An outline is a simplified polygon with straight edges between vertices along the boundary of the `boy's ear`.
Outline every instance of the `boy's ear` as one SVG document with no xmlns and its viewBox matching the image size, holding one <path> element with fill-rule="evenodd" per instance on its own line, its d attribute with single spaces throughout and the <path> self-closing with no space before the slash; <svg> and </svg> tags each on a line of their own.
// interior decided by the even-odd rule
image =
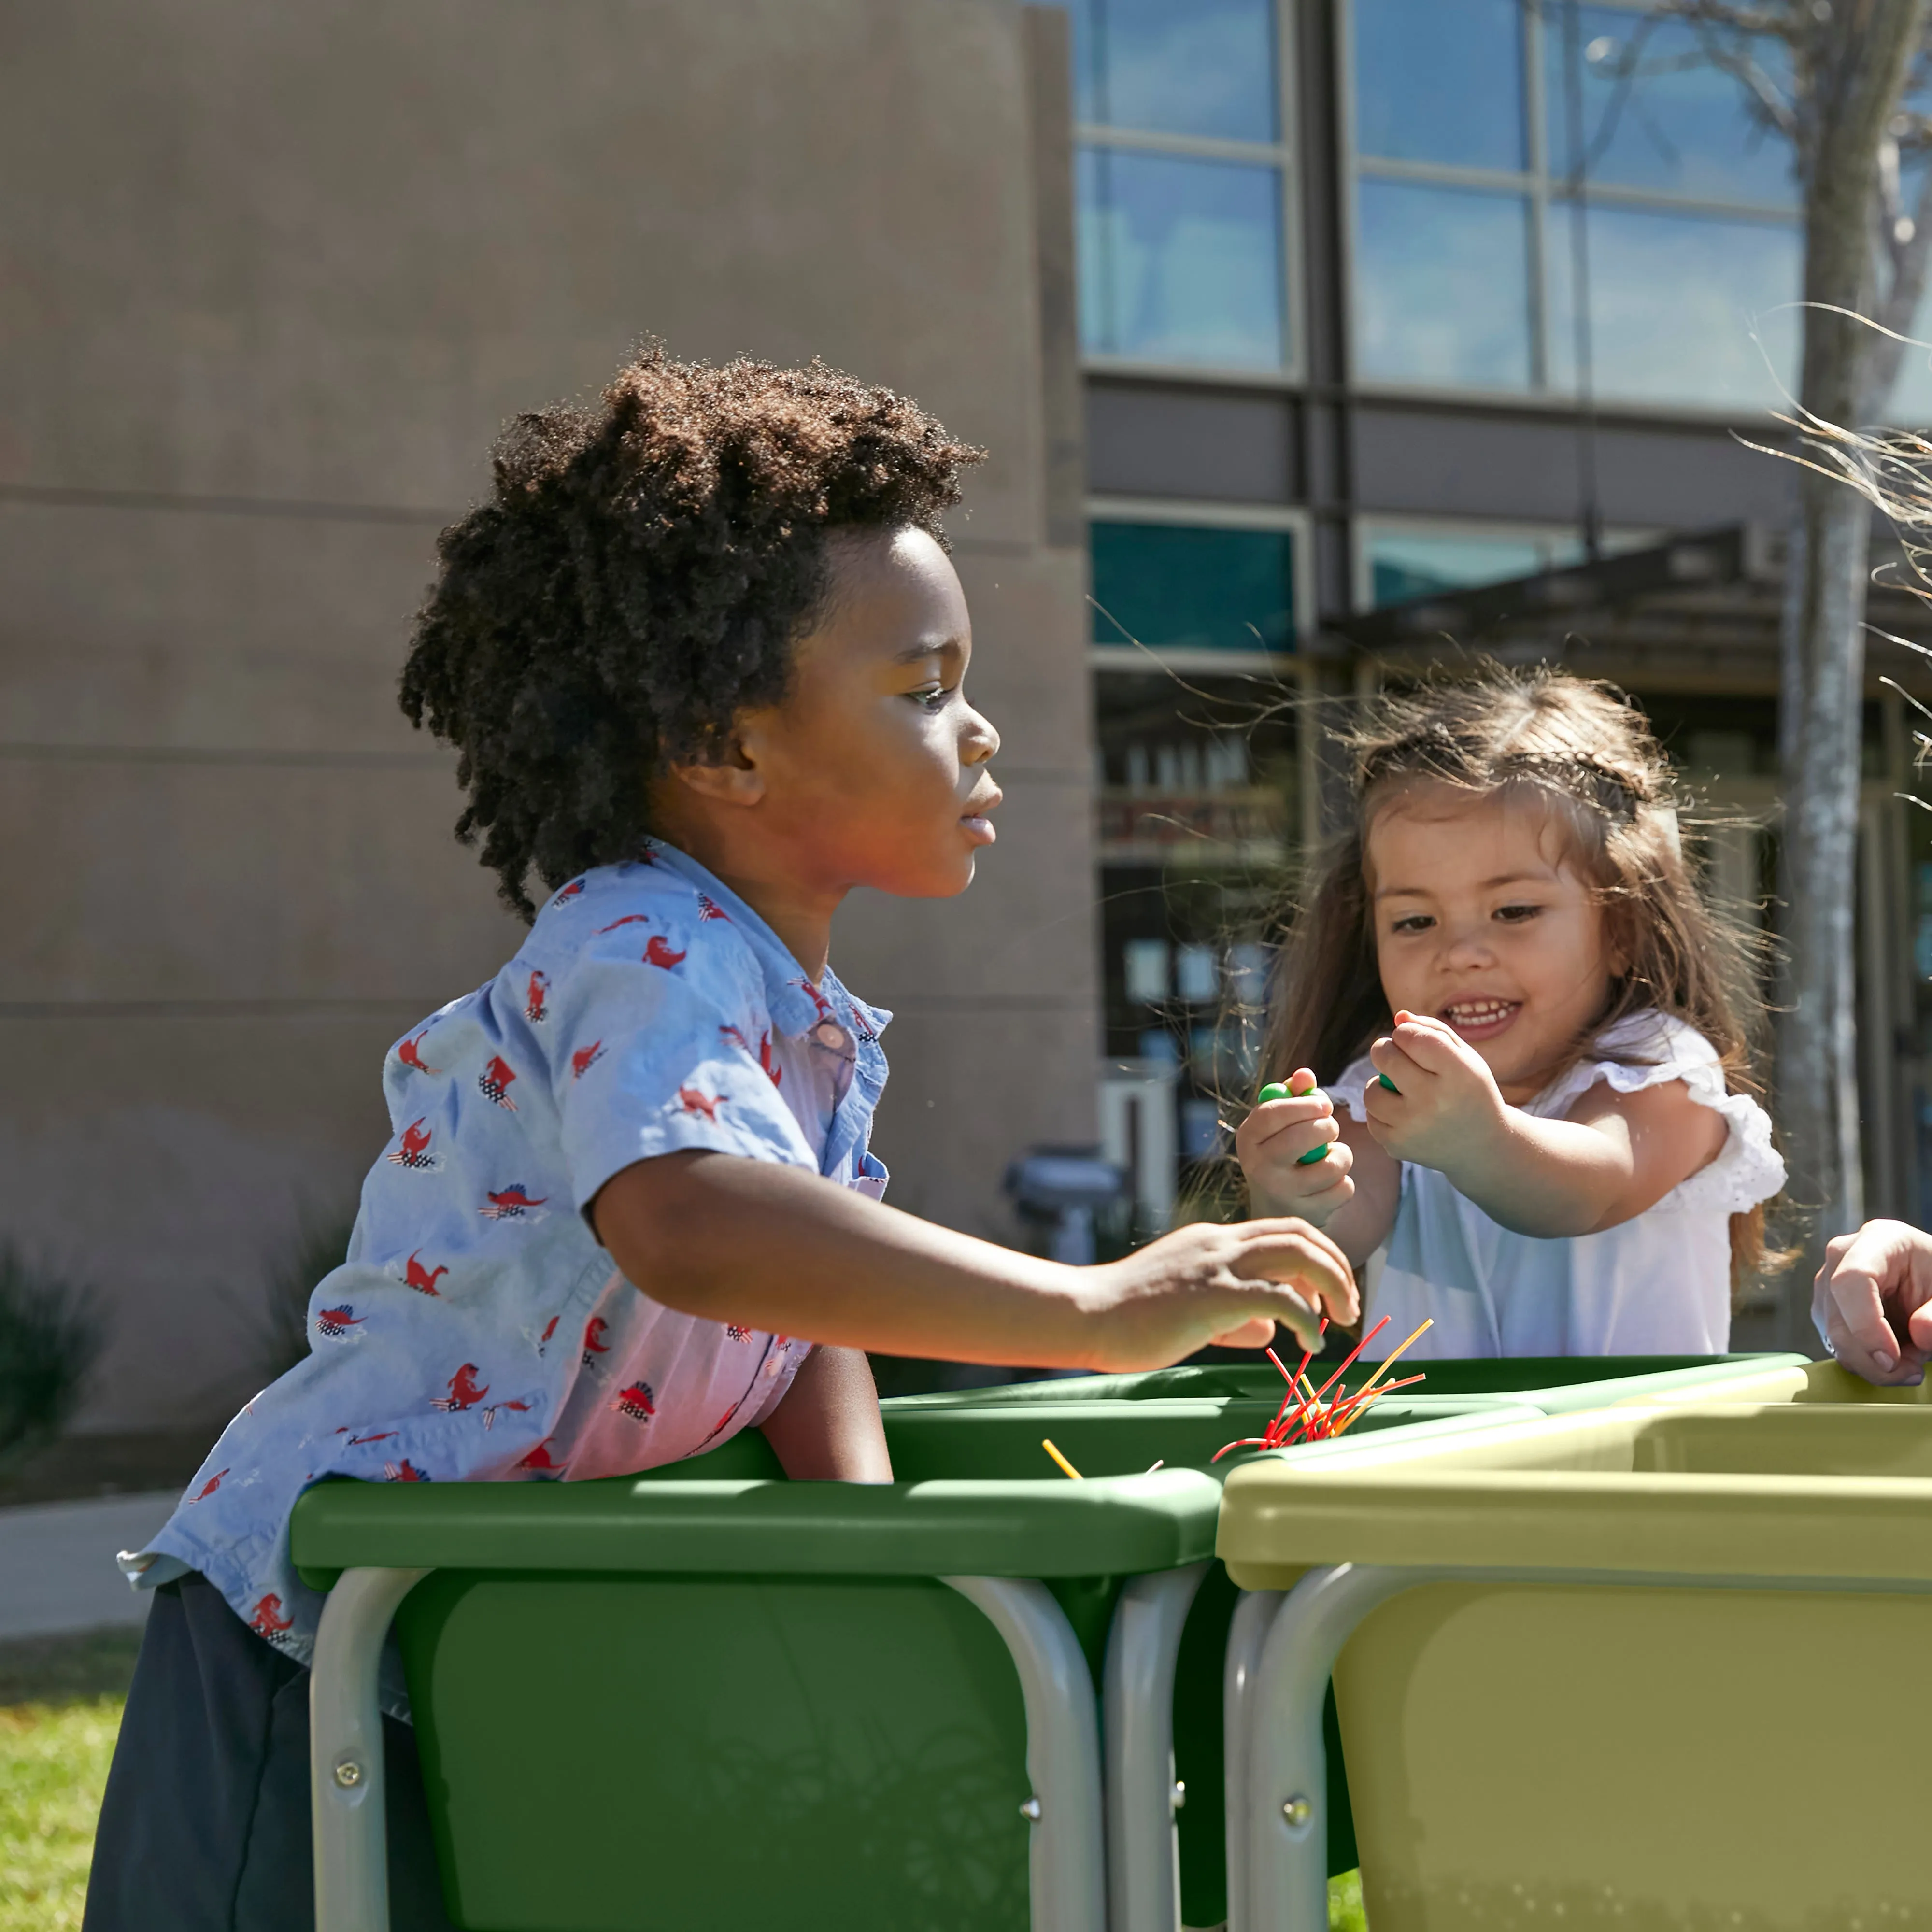
<svg viewBox="0 0 1932 1932">
<path fill-rule="evenodd" d="M 728 805 L 750 806 L 761 800 L 766 790 L 766 779 L 738 736 L 734 734 L 719 749 L 719 756 L 711 760 L 672 765 L 670 774 L 676 782 L 702 796 Z"/>
</svg>

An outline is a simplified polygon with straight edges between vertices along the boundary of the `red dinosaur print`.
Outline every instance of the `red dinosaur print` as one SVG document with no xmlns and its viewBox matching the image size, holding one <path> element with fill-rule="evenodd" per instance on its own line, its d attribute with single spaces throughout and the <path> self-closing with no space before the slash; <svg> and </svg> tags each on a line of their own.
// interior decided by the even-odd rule
<svg viewBox="0 0 1932 1932">
<path fill-rule="evenodd" d="M 544 1023 L 548 1018 L 547 996 L 550 980 L 542 970 L 532 970 L 527 983 L 525 1016 L 527 1021 L 534 1024 Z"/>
<path fill-rule="evenodd" d="M 468 1363 L 461 1365 L 447 1384 L 451 1394 L 447 1397 L 433 1399 L 430 1406 L 434 1409 L 446 1412 L 464 1412 L 478 1405 L 488 1392 L 488 1385 L 478 1387 L 476 1382 L 476 1364 Z"/>
<path fill-rule="evenodd" d="M 361 1446 L 386 1439 L 392 1439 L 399 1431 L 385 1431 L 360 1436 L 350 1436 L 348 1446 Z"/>
<path fill-rule="evenodd" d="M 391 1163 L 415 1169 L 430 1168 L 435 1166 L 435 1157 L 428 1152 L 434 1130 L 424 1130 L 422 1118 L 419 1118 L 402 1133 L 400 1145 L 386 1156 Z"/>
<path fill-rule="evenodd" d="M 326 1338 L 339 1338 L 346 1334 L 351 1327 L 362 1324 L 366 1318 L 354 1316 L 352 1305 L 344 1305 L 319 1311 L 316 1318 L 319 1333 Z"/>
<path fill-rule="evenodd" d="M 751 1051 L 748 1039 L 742 1030 L 734 1024 L 722 1024 L 718 1030 L 722 1036 L 730 1040 L 748 1054 Z"/>
<path fill-rule="evenodd" d="M 249 1619 L 249 1627 L 261 1636 L 272 1640 L 292 1628 L 292 1619 L 281 1617 L 282 1603 L 278 1594 L 266 1594 L 257 1603 Z"/>
<path fill-rule="evenodd" d="M 772 1054 L 770 1034 L 767 1031 L 761 1034 L 758 1056 L 759 1064 L 776 1088 L 782 1084 L 783 1069 L 775 1063 Z"/>
<path fill-rule="evenodd" d="M 407 1068 L 430 1076 L 439 1075 L 443 1070 L 427 1064 L 420 1056 L 421 1042 L 427 1036 L 428 1028 L 414 1036 L 404 1039 L 395 1048 L 398 1060 Z"/>
<path fill-rule="evenodd" d="M 516 1465 L 520 1468 L 560 1475 L 568 1467 L 567 1462 L 560 1462 L 554 1459 L 549 1453 L 548 1444 L 554 1438 L 547 1438 Z"/>
<path fill-rule="evenodd" d="M 735 1342 L 746 1342 L 752 1340 L 752 1331 L 747 1328 L 734 1323 L 727 1324 L 728 1337 Z"/>
<path fill-rule="evenodd" d="M 603 928 L 597 928 L 597 937 L 634 923 L 649 923 L 648 917 L 645 915 L 634 914 L 623 916 Z"/>
<path fill-rule="evenodd" d="M 580 878 L 572 881 L 558 892 L 550 903 L 553 906 L 560 905 L 580 895 L 585 889 L 585 879 Z"/>
<path fill-rule="evenodd" d="M 500 1192 L 488 1192 L 488 1204 L 478 1210 L 483 1218 L 494 1220 L 520 1218 L 546 1204 L 548 1197 L 530 1197 L 520 1183 Z"/>
<path fill-rule="evenodd" d="M 518 1111 L 516 1103 L 508 1097 L 508 1088 L 518 1076 L 500 1055 L 493 1055 L 479 1076 L 478 1084 L 479 1090 L 490 1100 L 507 1111 Z"/>
<path fill-rule="evenodd" d="M 707 1096 L 695 1088 L 680 1088 L 678 1097 L 683 1111 L 688 1113 L 702 1114 L 708 1122 L 716 1123 L 717 1107 L 726 1102 L 728 1096 L 722 1095 Z"/>
<path fill-rule="evenodd" d="M 635 1420 L 649 1420 L 655 1416 L 654 1391 L 648 1383 L 640 1379 L 624 1388 L 609 1406 L 613 1411 Z"/>
<path fill-rule="evenodd" d="M 537 1346 L 537 1352 L 540 1358 L 544 1354 L 548 1345 L 555 1333 L 561 1317 L 554 1316 L 544 1328 Z"/>
<path fill-rule="evenodd" d="M 386 1480 L 392 1482 L 416 1483 L 430 1481 L 428 1476 L 406 1459 L 398 1463 L 386 1462 L 384 1467 Z"/>
<path fill-rule="evenodd" d="M 653 934 L 648 943 L 644 956 L 644 962 L 668 970 L 676 968 L 688 956 L 688 950 L 674 952 L 662 935 Z"/>
<path fill-rule="evenodd" d="M 433 1298 L 440 1298 L 435 1282 L 450 1271 L 447 1265 L 439 1265 L 433 1270 L 424 1270 L 418 1261 L 419 1249 L 408 1257 L 406 1264 L 405 1286 Z"/>
<path fill-rule="evenodd" d="M 729 922 L 729 915 L 707 896 L 700 891 L 697 896 L 700 911 L 700 921 L 722 920 Z"/>
<path fill-rule="evenodd" d="M 820 1020 L 836 1019 L 836 1014 L 830 1000 L 808 979 L 801 976 L 790 982 L 803 989 L 812 1001 Z"/>
<path fill-rule="evenodd" d="M 230 1471 L 225 1468 L 209 1478 L 197 1493 L 190 1499 L 191 1503 L 203 1500 L 218 1490 L 223 1479 Z"/>
<path fill-rule="evenodd" d="M 604 1055 L 601 1040 L 584 1048 L 577 1050 L 572 1055 L 572 1072 L 573 1081 L 579 1080 Z"/>
<path fill-rule="evenodd" d="M 592 1316 L 586 1326 L 581 1359 L 583 1366 L 592 1366 L 596 1357 L 609 1351 L 602 1338 L 609 1327 L 607 1321 L 601 1316 Z"/>
<path fill-rule="evenodd" d="M 529 1412 L 531 1405 L 521 1400 L 512 1400 L 485 1406 L 482 1412 L 486 1431 L 493 1430 L 496 1417 L 500 1410 L 506 1409 L 514 1412 L 525 1413 Z"/>
</svg>

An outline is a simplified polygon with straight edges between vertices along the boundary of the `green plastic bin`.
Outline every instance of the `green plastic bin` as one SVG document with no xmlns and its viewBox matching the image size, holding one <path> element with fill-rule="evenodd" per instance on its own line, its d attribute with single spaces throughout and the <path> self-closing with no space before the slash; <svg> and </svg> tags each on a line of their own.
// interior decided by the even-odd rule
<svg viewBox="0 0 1932 1932">
<path fill-rule="evenodd" d="M 1226 1909 L 1220 1682 L 1236 1590 L 1210 1558 L 1220 1488 L 1201 1472 L 1222 1443 L 1258 1432 L 1280 1402 L 1280 1378 L 1267 1364 L 1045 1382 L 883 1405 L 898 1483 L 874 1490 L 784 1484 L 764 1438 L 749 1432 L 704 1458 L 610 1483 L 418 1487 L 326 1484 L 303 1498 L 293 1526 L 296 1558 L 316 1582 L 362 1573 L 328 1612 L 343 1641 L 318 1676 L 344 1684 L 344 1730 L 316 1726 L 318 1838 L 332 1845 L 368 1807 L 366 1780 L 342 1786 L 333 1771 L 373 1696 L 372 1658 L 395 1605 L 454 1916 L 462 1925 L 557 1932 L 656 1922 L 729 1927 L 837 1909 L 841 1926 L 1016 1927 L 1076 1924 L 1093 1843 L 1104 1843 L 1112 1932 L 1172 1932 L 1178 1864 L 1183 1922 L 1216 1924 Z M 1672 1376 L 1735 1377 L 1738 1364 L 1443 1364 L 1367 1414 L 1351 1438 L 1442 1436 L 1532 1414 L 1518 1385 L 1543 1372 L 1542 1400 L 1605 1402 Z M 1097 1686 L 1106 1826 L 1068 1821 L 1087 1800 L 1051 1804 L 1030 1764 L 1043 1723 L 1093 1730 Z M 1026 1664 L 982 1598 L 1004 1592 L 1058 1663 L 1058 1691 L 1025 1694 Z M 319 1881 L 364 1915 L 380 1887 L 368 1846 L 318 1859 Z M 1039 1444 L 1049 1434 L 1090 1479 L 1076 1486 L 1054 1474 Z M 1354 1863 L 1338 1758 L 1337 1869 Z M 1187 1796 L 1174 1831 L 1176 1771 Z"/>
<path fill-rule="evenodd" d="M 1922 1854 L 1924 1749 L 1909 1691 L 1932 1641 L 1932 1412 L 1921 1399 L 1862 1395 L 1829 1370 L 1804 1372 L 1803 1399 L 1586 1411 L 1429 1442 L 1388 1436 L 1248 1463 L 1226 1484 L 1218 1550 L 1252 1604 L 1278 1603 L 1230 1724 L 1231 1858 L 1238 1879 L 1229 1932 L 1310 1932 L 1325 1924 L 1324 1689 L 1334 1671 L 1370 1922 L 1380 1932 L 1472 1932 L 1476 1927 L 1871 1928 L 1932 1924 L 1932 1871 Z"/>
</svg>

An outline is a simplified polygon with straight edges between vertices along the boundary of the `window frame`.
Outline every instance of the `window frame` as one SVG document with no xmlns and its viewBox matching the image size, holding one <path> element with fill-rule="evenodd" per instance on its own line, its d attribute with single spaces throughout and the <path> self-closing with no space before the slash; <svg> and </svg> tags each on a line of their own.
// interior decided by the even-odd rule
<svg viewBox="0 0 1932 1932">
<path fill-rule="evenodd" d="M 1548 116 L 1544 89 L 1545 28 L 1541 4 L 1521 5 L 1527 165 L 1521 172 L 1364 157 L 1358 140 L 1356 0 L 1342 0 L 1336 9 L 1338 99 L 1336 105 L 1342 208 L 1338 250 L 1347 321 L 1340 346 L 1348 387 L 1365 398 L 1456 404 L 1508 410 L 1574 412 L 1576 394 L 1549 386 L 1548 264 L 1558 238 L 1552 233 L 1552 212 L 1564 208 L 1565 171 L 1553 166 L 1547 152 Z M 1364 378 L 1357 372 L 1359 184 L 1365 175 L 1370 178 L 1516 195 L 1527 204 L 1530 386 L 1521 390 Z M 1586 190 L 1589 202 L 1795 230 L 1802 245 L 1802 215 L 1798 208 L 1682 196 L 1591 181 Z M 1762 406 L 1744 404 L 1712 405 L 1598 396 L 1591 405 L 1598 416 L 1712 424 L 1762 412 Z M 1588 4 L 1642 16 L 1653 11 L 1646 0 L 1586 0 Z"/>
<path fill-rule="evenodd" d="M 1276 367 L 1252 368 L 1080 352 L 1082 371 L 1094 374 L 1215 383 L 1253 388 L 1282 389 L 1301 386 L 1306 380 L 1300 197 L 1302 173 L 1298 152 L 1300 79 L 1295 38 L 1299 0 L 1270 0 L 1275 37 L 1277 140 L 1270 143 L 1116 128 L 1109 124 L 1076 122 L 1072 129 L 1074 148 L 1100 147 L 1184 159 L 1216 160 L 1274 168 L 1280 182 L 1280 296 L 1286 352 Z"/>
<path fill-rule="evenodd" d="M 1297 681 L 1316 626 L 1316 613 L 1310 560 L 1313 518 L 1306 508 L 1193 500 L 1095 495 L 1087 498 L 1083 512 L 1089 531 L 1087 590 L 1090 596 L 1090 526 L 1096 522 L 1127 522 L 1287 534 L 1293 539 L 1293 610 L 1296 646 L 1288 651 L 1168 649 L 1126 644 L 1086 644 L 1088 666 L 1090 672 L 1196 671 L 1202 675 L 1274 674 L 1285 682 Z"/>
<path fill-rule="evenodd" d="M 1576 520 L 1495 520 L 1423 514 L 1363 512 L 1354 518 L 1351 536 L 1351 572 L 1356 610 L 1364 613 L 1378 608 L 1374 602 L 1372 544 L 1376 538 L 1508 542 L 1547 545 L 1578 538 Z M 1602 532 L 1606 554 L 1665 541 L 1668 532 L 1661 528 L 1618 525 Z M 1546 562 L 1545 569 L 1566 567 Z"/>
</svg>

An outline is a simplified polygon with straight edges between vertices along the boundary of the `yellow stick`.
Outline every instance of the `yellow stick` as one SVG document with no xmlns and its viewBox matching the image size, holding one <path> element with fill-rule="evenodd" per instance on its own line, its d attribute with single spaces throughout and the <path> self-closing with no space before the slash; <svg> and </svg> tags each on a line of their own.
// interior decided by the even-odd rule
<svg viewBox="0 0 1932 1932">
<path fill-rule="evenodd" d="M 1076 1480 L 1084 1480 L 1080 1473 L 1050 1439 L 1042 1439 L 1042 1447 L 1067 1478 Z"/>
<path fill-rule="evenodd" d="M 1352 1412 L 1333 1432 L 1338 1436 L 1346 1431 L 1363 1412 L 1368 1398 L 1402 1352 L 1432 1325 L 1432 1318 L 1427 1318 L 1378 1365 L 1372 1374 L 1352 1400 Z"/>
</svg>

